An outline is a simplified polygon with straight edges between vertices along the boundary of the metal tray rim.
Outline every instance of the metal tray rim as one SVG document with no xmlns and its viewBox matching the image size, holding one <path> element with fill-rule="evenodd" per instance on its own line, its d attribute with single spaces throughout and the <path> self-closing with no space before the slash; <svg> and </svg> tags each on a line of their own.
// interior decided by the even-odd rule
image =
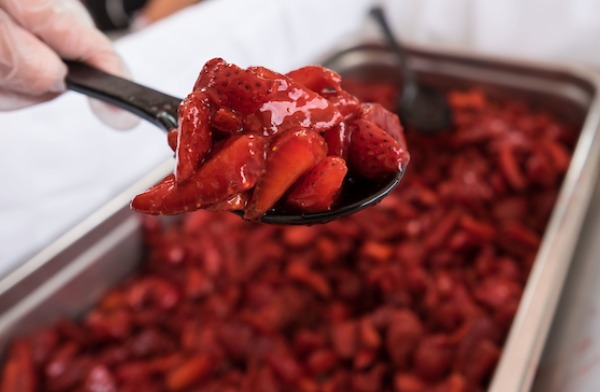
<svg viewBox="0 0 600 392">
<path fill-rule="evenodd" d="M 569 168 L 565 177 L 524 291 L 500 359 L 487 392 L 525 392 L 530 390 L 534 380 L 536 370 L 549 332 L 571 261 L 600 170 L 600 73 L 588 67 L 561 63 L 545 62 L 482 54 L 471 51 L 435 48 L 413 45 L 407 47 L 409 53 L 417 56 L 420 54 L 437 55 L 451 59 L 467 59 L 499 66 L 504 65 L 556 74 L 558 73 L 586 82 L 593 91 L 593 95 Z M 339 56 L 346 51 L 355 50 L 357 46 L 382 46 L 382 40 L 350 39 L 332 52 Z"/>
<path fill-rule="evenodd" d="M 0 297 L 20 283 L 24 279 L 50 260 L 97 227 L 99 223 L 104 221 L 130 203 L 132 197 L 156 183 L 157 179 L 166 176 L 172 169 L 174 162 L 170 159 L 162 163 L 125 190 L 121 192 L 96 211 L 29 258 L 23 263 L 7 273 L 0 277 Z"/>
<path fill-rule="evenodd" d="M 586 81 L 596 90 L 600 93 L 600 71 L 588 66 L 577 64 L 571 64 L 554 60 L 537 60 L 525 58 L 519 58 L 498 54 L 485 53 L 474 50 L 453 48 L 431 44 L 429 45 L 422 45 L 409 43 L 404 45 L 409 57 L 410 63 L 410 56 L 422 54 L 431 55 L 455 59 L 470 60 L 497 65 L 505 65 L 513 67 L 526 68 L 533 71 L 558 72 Z M 327 52 L 320 57 L 318 63 L 322 64 L 333 56 L 355 48 L 361 46 L 385 47 L 383 39 L 357 37 L 350 37 L 343 41 L 333 50 Z"/>
</svg>

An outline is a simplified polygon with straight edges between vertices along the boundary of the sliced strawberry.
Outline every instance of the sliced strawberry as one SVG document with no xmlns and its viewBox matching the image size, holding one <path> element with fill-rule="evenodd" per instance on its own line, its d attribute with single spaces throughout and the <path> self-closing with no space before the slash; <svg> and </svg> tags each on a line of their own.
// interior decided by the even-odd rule
<svg viewBox="0 0 600 392">
<path fill-rule="evenodd" d="M 212 126 L 218 130 L 226 134 L 235 134 L 241 132 L 243 129 L 242 123 L 243 119 L 239 114 L 233 111 L 226 108 L 219 108 L 214 115 L 212 119 Z"/>
<path fill-rule="evenodd" d="M 174 173 L 178 183 L 183 182 L 190 178 L 209 151 L 212 145 L 212 133 L 210 127 L 210 108 L 208 105 L 205 94 L 200 92 L 191 92 L 182 102 L 178 110 L 179 123 L 179 127 L 176 152 L 176 167 Z"/>
<path fill-rule="evenodd" d="M 199 91 L 209 86 L 210 81 L 214 79 L 216 72 L 224 67 L 227 63 L 224 59 L 220 58 L 213 58 L 205 63 L 199 74 L 192 91 Z"/>
<path fill-rule="evenodd" d="M 243 127 L 245 132 L 268 136 L 270 132 L 264 132 L 264 128 L 262 120 L 258 114 L 250 114 L 252 115 L 245 116 L 243 120 Z"/>
<path fill-rule="evenodd" d="M 324 92 L 333 90 L 338 91 L 341 89 L 341 79 L 340 75 L 333 71 L 320 66 L 306 66 L 287 73 L 286 76 L 298 83 L 315 92 L 320 94 Z"/>
<path fill-rule="evenodd" d="M 221 59 L 215 59 L 205 65 L 194 88 L 195 91 L 201 91 L 206 92 L 212 102 L 221 107 L 226 107 L 239 112 L 244 115 L 256 112 L 265 102 L 269 101 L 274 92 L 274 81 L 263 78 L 250 70 L 245 70 L 235 65 L 228 63 Z"/>
<path fill-rule="evenodd" d="M 37 392 L 38 376 L 34 364 L 32 351 L 30 346 L 23 341 L 16 341 L 13 345 L 5 362 L 0 385 L 0 390 L 4 392 Z"/>
<path fill-rule="evenodd" d="M 361 108 L 361 104 L 359 100 L 354 96 L 350 94 L 345 91 L 341 90 L 342 91 L 327 92 L 322 95 L 341 113 L 345 120 L 348 120 L 353 118 L 359 114 Z"/>
<path fill-rule="evenodd" d="M 179 391 L 188 390 L 195 384 L 208 377 L 213 370 L 217 362 L 212 358 L 205 354 L 197 354 L 197 355 L 186 360 L 186 361 L 167 373 L 165 383 L 168 391 Z"/>
<path fill-rule="evenodd" d="M 173 128 L 168 132 L 167 137 L 169 147 L 175 152 L 177 147 L 178 133 L 178 128 Z"/>
<path fill-rule="evenodd" d="M 170 175 L 149 190 L 135 197 L 131 204 L 132 209 L 151 214 L 175 214 L 192 211 L 224 200 L 236 194 L 241 193 L 253 187 L 261 176 L 264 170 L 267 143 L 265 138 L 255 135 L 241 135 L 232 138 L 226 142 L 220 150 L 216 152 L 185 183 L 176 184 L 174 176 Z"/>
<path fill-rule="evenodd" d="M 336 107 L 325 98 L 284 75 L 275 72 L 262 67 L 253 67 L 252 71 L 263 77 L 269 78 L 276 83 L 275 92 L 271 99 L 262 106 L 258 115 L 267 134 L 274 134 L 294 129 L 299 126 L 319 132 L 323 132 L 341 122 L 343 117 Z"/>
<path fill-rule="evenodd" d="M 353 171 L 367 178 L 374 179 L 379 179 L 389 174 L 397 172 L 408 163 L 408 155 L 406 150 L 402 149 L 393 137 L 381 128 L 370 122 L 363 120 L 356 120 L 353 125 L 351 130 L 352 134 L 348 152 L 348 163 Z"/>
<path fill-rule="evenodd" d="M 305 172 L 326 156 L 327 150 L 326 144 L 322 137 L 314 131 L 306 130 L 286 132 L 276 139 L 271 146 L 267 161 L 264 175 L 256 185 L 251 199 L 247 207 L 245 215 L 246 219 L 257 219 L 263 216 Z"/>
<path fill-rule="evenodd" d="M 397 115 L 389 111 L 381 105 L 377 103 L 362 103 L 360 110 L 360 118 L 364 120 L 369 121 L 381 128 L 394 137 L 402 149 L 407 150 L 406 145 L 403 128 Z"/>
<path fill-rule="evenodd" d="M 262 66 L 252 66 L 248 68 L 248 72 L 249 71 L 259 76 L 259 77 L 274 81 L 280 81 L 276 83 L 278 88 L 282 87 L 280 82 L 288 80 L 284 75 Z"/>
<path fill-rule="evenodd" d="M 286 205 L 296 210 L 308 212 L 320 212 L 329 210 L 335 201 L 342 187 L 342 184 L 348 170 L 345 161 L 341 157 L 329 156 L 319 162 L 292 187 L 286 201 Z"/>
<path fill-rule="evenodd" d="M 347 159 L 348 146 L 350 139 L 350 129 L 344 121 L 323 133 L 323 137 L 327 143 L 329 156 L 338 156 L 344 159 Z"/>
<path fill-rule="evenodd" d="M 111 373 L 108 368 L 103 365 L 94 365 L 90 370 L 87 376 L 85 381 L 83 390 L 87 392 L 117 392 L 117 385 L 114 377 Z"/>
<path fill-rule="evenodd" d="M 248 192 L 243 192 L 245 193 L 236 194 L 225 200 L 214 204 L 208 207 L 207 209 L 213 211 L 240 211 L 244 209 L 249 199 L 249 195 Z"/>
</svg>

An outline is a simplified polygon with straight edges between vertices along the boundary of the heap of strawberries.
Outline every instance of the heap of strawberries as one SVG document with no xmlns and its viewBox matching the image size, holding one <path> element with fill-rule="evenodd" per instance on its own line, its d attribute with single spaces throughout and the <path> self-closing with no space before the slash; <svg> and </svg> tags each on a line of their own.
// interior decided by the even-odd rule
<svg viewBox="0 0 600 392">
<path fill-rule="evenodd" d="M 335 205 L 347 176 L 375 181 L 384 180 L 405 167 L 409 160 L 402 128 L 396 115 L 377 104 L 363 104 L 355 97 L 342 89 L 340 76 L 334 72 L 319 66 L 307 66 L 283 75 L 262 67 L 241 68 L 216 57 L 205 64 L 192 91 L 180 105 L 178 116 L 179 127 L 168 134 L 169 143 L 176 153 L 175 172 L 131 202 L 134 210 L 151 214 L 176 214 L 201 209 L 220 211 L 244 211 L 244 219 L 257 220 L 274 207 L 299 213 L 323 212 Z"/>
<path fill-rule="evenodd" d="M 218 215 L 199 210 L 175 221 L 146 216 L 142 219 L 147 248 L 145 261 L 139 272 L 107 292 L 78 322 L 64 321 L 16 339 L 6 350 L 0 368 L 0 391 L 23 392 L 470 392 L 487 391 L 569 163 L 578 132 L 551 113 L 511 99 L 495 100 L 478 90 L 448 92 L 455 124 L 449 132 L 436 134 L 406 133 L 415 156 L 399 187 L 376 206 L 320 226 L 281 226 L 245 222 L 230 214 Z M 373 99 L 391 109 L 399 92 L 393 84 L 345 80 L 345 87 L 364 100 Z"/>
</svg>

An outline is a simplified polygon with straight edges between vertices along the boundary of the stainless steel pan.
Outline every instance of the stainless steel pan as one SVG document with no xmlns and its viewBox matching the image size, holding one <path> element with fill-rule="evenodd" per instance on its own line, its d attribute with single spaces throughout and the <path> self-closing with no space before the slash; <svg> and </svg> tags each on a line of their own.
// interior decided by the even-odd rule
<svg viewBox="0 0 600 392">
<path fill-rule="evenodd" d="M 579 140 L 524 293 L 521 303 L 489 390 L 493 392 L 513 392 L 530 390 L 565 279 L 575 253 L 577 241 L 598 174 L 600 151 L 600 102 L 597 96 L 600 89 L 600 79 L 596 74 L 579 69 L 483 58 L 477 56 L 419 50 L 412 50 L 413 58 L 410 62 L 424 79 L 441 88 L 476 86 L 495 96 L 519 98 L 548 109 L 580 128 Z M 132 196 L 163 177 L 171 168 L 172 162 L 167 162 L 19 268 L 0 279 L 0 354 L 12 337 L 29 331 L 66 315 L 74 317 L 86 310 L 102 293 L 136 268 L 143 251 L 137 216 L 129 210 L 128 203 Z M 336 49 L 323 63 L 345 75 L 364 75 L 398 81 L 394 56 L 379 44 L 359 43 Z"/>
</svg>

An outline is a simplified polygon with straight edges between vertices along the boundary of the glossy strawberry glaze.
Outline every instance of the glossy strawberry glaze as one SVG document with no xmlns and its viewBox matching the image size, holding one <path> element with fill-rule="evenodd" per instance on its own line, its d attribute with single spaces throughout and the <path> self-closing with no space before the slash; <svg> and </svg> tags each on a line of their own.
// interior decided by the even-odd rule
<svg viewBox="0 0 600 392">
<path fill-rule="evenodd" d="M 153 190 L 139 195 L 132 201 L 132 208 L 138 209 L 138 205 L 142 205 L 149 213 L 157 214 L 166 209 L 175 214 L 196 210 L 226 200 L 251 188 L 256 184 L 264 164 L 267 145 L 265 138 L 255 135 L 240 135 L 226 141 L 226 145 L 221 148 L 220 153 L 213 156 L 198 170 L 193 174 L 189 181 L 178 183 L 172 174 L 155 186 Z M 160 199 L 155 198 L 156 193 L 163 195 Z"/>
<path fill-rule="evenodd" d="M 266 133 L 270 135 L 297 127 L 312 129 L 318 131 L 326 130 L 336 125 L 342 121 L 342 116 L 337 110 L 331 110 L 332 106 L 328 100 L 316 94 L 309 94 L 307 90 L 299 87 L 295 83 L 284 81 L 280 81 L 282 90 L 277 93 L 269 102 L 264 103 L 260 109 L 260 115 L 264 122 Z"/>
<path fill-rule="evenodd" d="M 340 76 L 329 70 L 316 66 L 304 67 L 284 75 L 262 67 L 243 69 L 217 58 L 209 61 L 201 71 L 192 91 L 179 107 L 179 128 L 168 133 L 168 141 L 177 156 L 174 177 L 169 177 L 132 201 L 132 209 L 151 214 L 176 214 L 200 209 L 244 211 L 244 219 L 258 220 L 273 208 L 295 213 L 322 212 L 334 208 L 337 201 L 342 199 L 344 185 L 348 179 L 363 179 L 368 183 L 377 183 L 385 181 L 404 168 L 410 160 L 401 126 L 396 116 L 379 105 L 362 106 L 358 99 L 342 89 Z M 285 195 L 327 155 L 339 157 L 347 169 L 341 182 L 338 178 L 341 172 L 326 171 L 320 185 L 312 190 L 327 189 L 327 192 L 303 193 L 303 203 L 285 203 Z M 235 162 L 221 155 L 229 153 L 221 145 L 242 135 L 253 135 L 265 140 L 266 149 L 240 151 Z M 281 141 L 291 139 L 297 140 L 286 142 L 285 154 L 279 152 Z M 315 154 L 313 146 L 323 146 L 322 150 Z M 332 184 L 337 184 L 337 189 L 330 189 Z M 352 138 L 351 133 L 356 131 L 357 137 Z"/>
</svg>

